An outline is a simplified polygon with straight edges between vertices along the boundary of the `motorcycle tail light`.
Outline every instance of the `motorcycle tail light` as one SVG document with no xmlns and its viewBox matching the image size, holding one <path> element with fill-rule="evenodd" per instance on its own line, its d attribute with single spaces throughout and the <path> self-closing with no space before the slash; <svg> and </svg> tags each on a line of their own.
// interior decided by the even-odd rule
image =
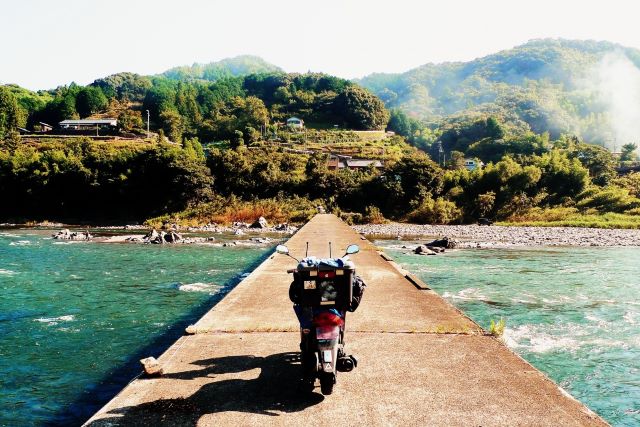
<svg viewBox="0 0 640 427">
<path fill-rule="evenodd" d="M 332 326 L 340 326 L 344 323 L 343 319 L 339 316 L 333 313 L 329 312 L 324 312 L 317 314 L 314 318 L 313 322 L 315 326 L 319 327 Z"/>
<path fill-rule="evenodd" d="M 321 271 L 318 273 L 318 277 L 321 278 L 335 278 L 336 276 L 336 275 L 335 271 Z"/>
</svg>

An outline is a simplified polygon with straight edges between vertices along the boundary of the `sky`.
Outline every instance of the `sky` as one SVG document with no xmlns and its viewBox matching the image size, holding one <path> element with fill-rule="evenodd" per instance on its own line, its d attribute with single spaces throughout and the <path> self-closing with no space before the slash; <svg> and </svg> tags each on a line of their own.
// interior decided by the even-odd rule
<svg viewBox="0 0 640 427">
<path fill-rule="evenodd" d="M 380 1 L 376 0 L 232 0 L 153 0 L 0 0 L 0 83 L 14 83 L 33 90 L 51 88 L 72 82 L 87 84 L 98 78 L 125 71 L 148 75 L 160 73 L 174 66 L 205 63 L 243 54 L 257 55 L 289 72 L 319 71 L 347 78 L 361 77 L 374 72 L 401 72 L 429 62 L 466 61 L 519 45 L 531 39 L 552 38 L 607 40 L 640 49 L 640 33 L 637 26 L 638 12 L 633 0 L 580 1 L 568 0 L 449 0 L 445 1 L 415 0 Z"/>
</svg>

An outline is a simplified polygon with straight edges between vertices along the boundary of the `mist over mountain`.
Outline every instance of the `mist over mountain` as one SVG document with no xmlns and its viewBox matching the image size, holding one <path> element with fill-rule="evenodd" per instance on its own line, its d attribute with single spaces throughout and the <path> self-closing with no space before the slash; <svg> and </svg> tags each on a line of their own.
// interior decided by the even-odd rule
<svg viewBox="0 0 640 427">
<path fill-rule="evenodd" d="M 590 142 L 613 148 L 640 138 L 640 51 L 608 42 L 561 40 L 532 40 L 520 46 L 468 62 L 458 62 L 424 65 L 406 72 L 394 74 L 375 73 L 356 81 L 380 97 L 388 108 L 398 108 L 414 118 L 437 122 L 478 115 L 494 115 L 517 131 L 550 132 L 553 137 L 565 132 L 575 134 Z"/>
</svg>

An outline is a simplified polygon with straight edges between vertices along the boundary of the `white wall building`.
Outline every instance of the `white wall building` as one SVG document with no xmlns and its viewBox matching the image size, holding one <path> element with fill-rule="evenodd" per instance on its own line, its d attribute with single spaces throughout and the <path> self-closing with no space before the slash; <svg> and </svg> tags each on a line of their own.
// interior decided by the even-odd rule
<svg viewBox="0 0 640 427">
<path fill-rule="evenodd" d="M 304 121 L 301 119 L 296 117 L 292 117 L 288 119 L 287 119 L 286 123 L 288 127 L 290 127 L 300 129 L 304 128 Z"/>
<path fill-rule="evenodd" d="M 474 170 L 483 168 L 485 165 L 483 162 L 477 159 L 467 158 L 465 161 L 464 165 L 467 170 L 472 171 Z"/>
</svg>

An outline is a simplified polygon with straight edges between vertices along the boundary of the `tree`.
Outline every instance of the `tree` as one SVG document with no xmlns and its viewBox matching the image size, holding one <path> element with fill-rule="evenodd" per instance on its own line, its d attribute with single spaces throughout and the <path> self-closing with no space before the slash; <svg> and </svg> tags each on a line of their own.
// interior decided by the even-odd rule
<svg viewBox="0 0 640 427">
<path fill-rule="evenodd" d="M 119 114 L 118 119 L 118 124 L 122 130 L 130 132 L 135 129 L 143 129 L 144 125 L 140 111 L 130 110 L 124 110 Z"/>
<path fill-rule="evenodd" d="M 541 156 L 535 156 L 533 160 L 534 165 L 538 167 L 542 170 L 541 179 L 539 184 L 541 188 L 546 188 L 549 193 L 557 198 L 566 197 L 574 197 L 584 190 L 589 183 L 589 171 L 576 159 L 571 159 L 564 153 L 557 150 L 554 150 Z"/>
<path fill-rule="evenodd" d="M 150 79 L 133 73 L 124 72 L 109 76 L 105 78 L 94 81 L 91 86 L 99 87 L 108 98 L 116 97 L 119 101 L 143 101 L 148 90 L 152 87 L 152 83 Z"/>
<path fill-rule="evenodd" d="M 450 155 L 450 159 L 447 163 L 450 168 L 456 170 L 460 170 L 465 168 L 465 157 L 464 153 L 457 151 L 452 151 Z"/>
<path fill-rule="evenodd" d="M 638 149 L 638 145 L 633 143 L 623 144 L 620 160 L 623 161 L 632 161 L 636 159 L 637 157 L 636 150 Z"/>
<path fill-rule="evenodd" d="M 180 143 L 182 139 L 184 128 L 183 120 L 179 113 L 172 109 L 169 109 L 162 112 L 159 117 L 162 129 L 164 130 L 170 141 Z"/>
<path fill-rule="evenodd" d="M 83 88 L 79 91 L 76 97 L 76 109 L 79 115 L 83 118 L 106 109 L 108 105 L 108 100 L 100 88 L 91 86 Z"/>
<path fill-rule="evenodd" d="M 196 126 L 199 125 L 202 120 L 202 116 L 196 99 L 197 94 L 193 85 L 187 84 L 179 83 L 177 88 L 175 104 L 178 113 L 182 116 L 185 130 L 189 133 L 194 134 L 196 130 Z"/>
<path fill-rule="evenodd" d="M 565 146 L 569 157 L 578 159 L 582 165 L 589 170 L 589 174 L 594 184 L 601 185 L 606 185 L 617 176 L 616 170 L 618 163 L 612 153 L 605 148 L 597 145 L 583 143 L 576 139 L 572 139 L 565 143 L 565 138 L 560 140 L 560 144 Z"/>
<path fill-rule="evenodd" d="M 10 130 L 7 134 L 4 140 L 4 147 L 11 153 L 15 152 L 15 151 L 19 146 L 21 141 L 21 137 L 19 133 L 15 130 Z"/>
<path fill-rule="evenodd" d="M 485 217 L 493 210 L 496 198 L 495 192 L 491 191 L 486 193 L 480 194 L 477 199 L 478 211 L 481 217 Z"/>
<path fill-rule="evenodd" d="M 410 209 L 416 209 L 427 197 L 434 197 L 442 191 L 443 185 L 443 170 L 425 154 L 419 152 L 415 152 L 404 157 L 386 170 L 383 175 L 373 178 L 369 183 L 365 183 L 364 194 L 376 194 L 379 206 L 387 217 L 397 215 Z"/>
<path fill-rule="evenodd" d="M 199 141 L 197 137 L 192 139 L 185 139 L 183 143 L 183 148 L 187 156 L 192 159 L 206 160 L 206 158 L 202 144 Z"/>
<path fill-rule="evenodd" d="M 230 145 L 232 149 L 237 149 L 243 146 L 244 146 L 244 136 L 242 132 L 238 130 L 236 130 L 235 132 L 234 130 L 233 138 Z"/>
<path fill-rule="evenodd" d="M 26 112 L 19 106 L 15 97 L 7 88 L 0 86 L 0 140 L 6 138 L 10 132 L 15 131 L 17 127 L 21 127 L 25 125 L 26 121 Z"/>
<path fill-rule="evenodd" d="M 486 127 L 489 138 L 498 139 L 504 138 L 505 134 L 504 130 L 495 117 L 489 117 L 486 121 Z"/>
<path fill-rule="evenodd" d="M 334 104 L 334 111 L 337 116 L 343 118 L 347 127 L 359 130 L 375 130 L 384 129 L 389 121 L 389 113 L 385 108 L 383 102 L 377 97 L 366 90 L 358 86 L 353 85 L 348 87 L 336 97 Z"/>
</svg>

